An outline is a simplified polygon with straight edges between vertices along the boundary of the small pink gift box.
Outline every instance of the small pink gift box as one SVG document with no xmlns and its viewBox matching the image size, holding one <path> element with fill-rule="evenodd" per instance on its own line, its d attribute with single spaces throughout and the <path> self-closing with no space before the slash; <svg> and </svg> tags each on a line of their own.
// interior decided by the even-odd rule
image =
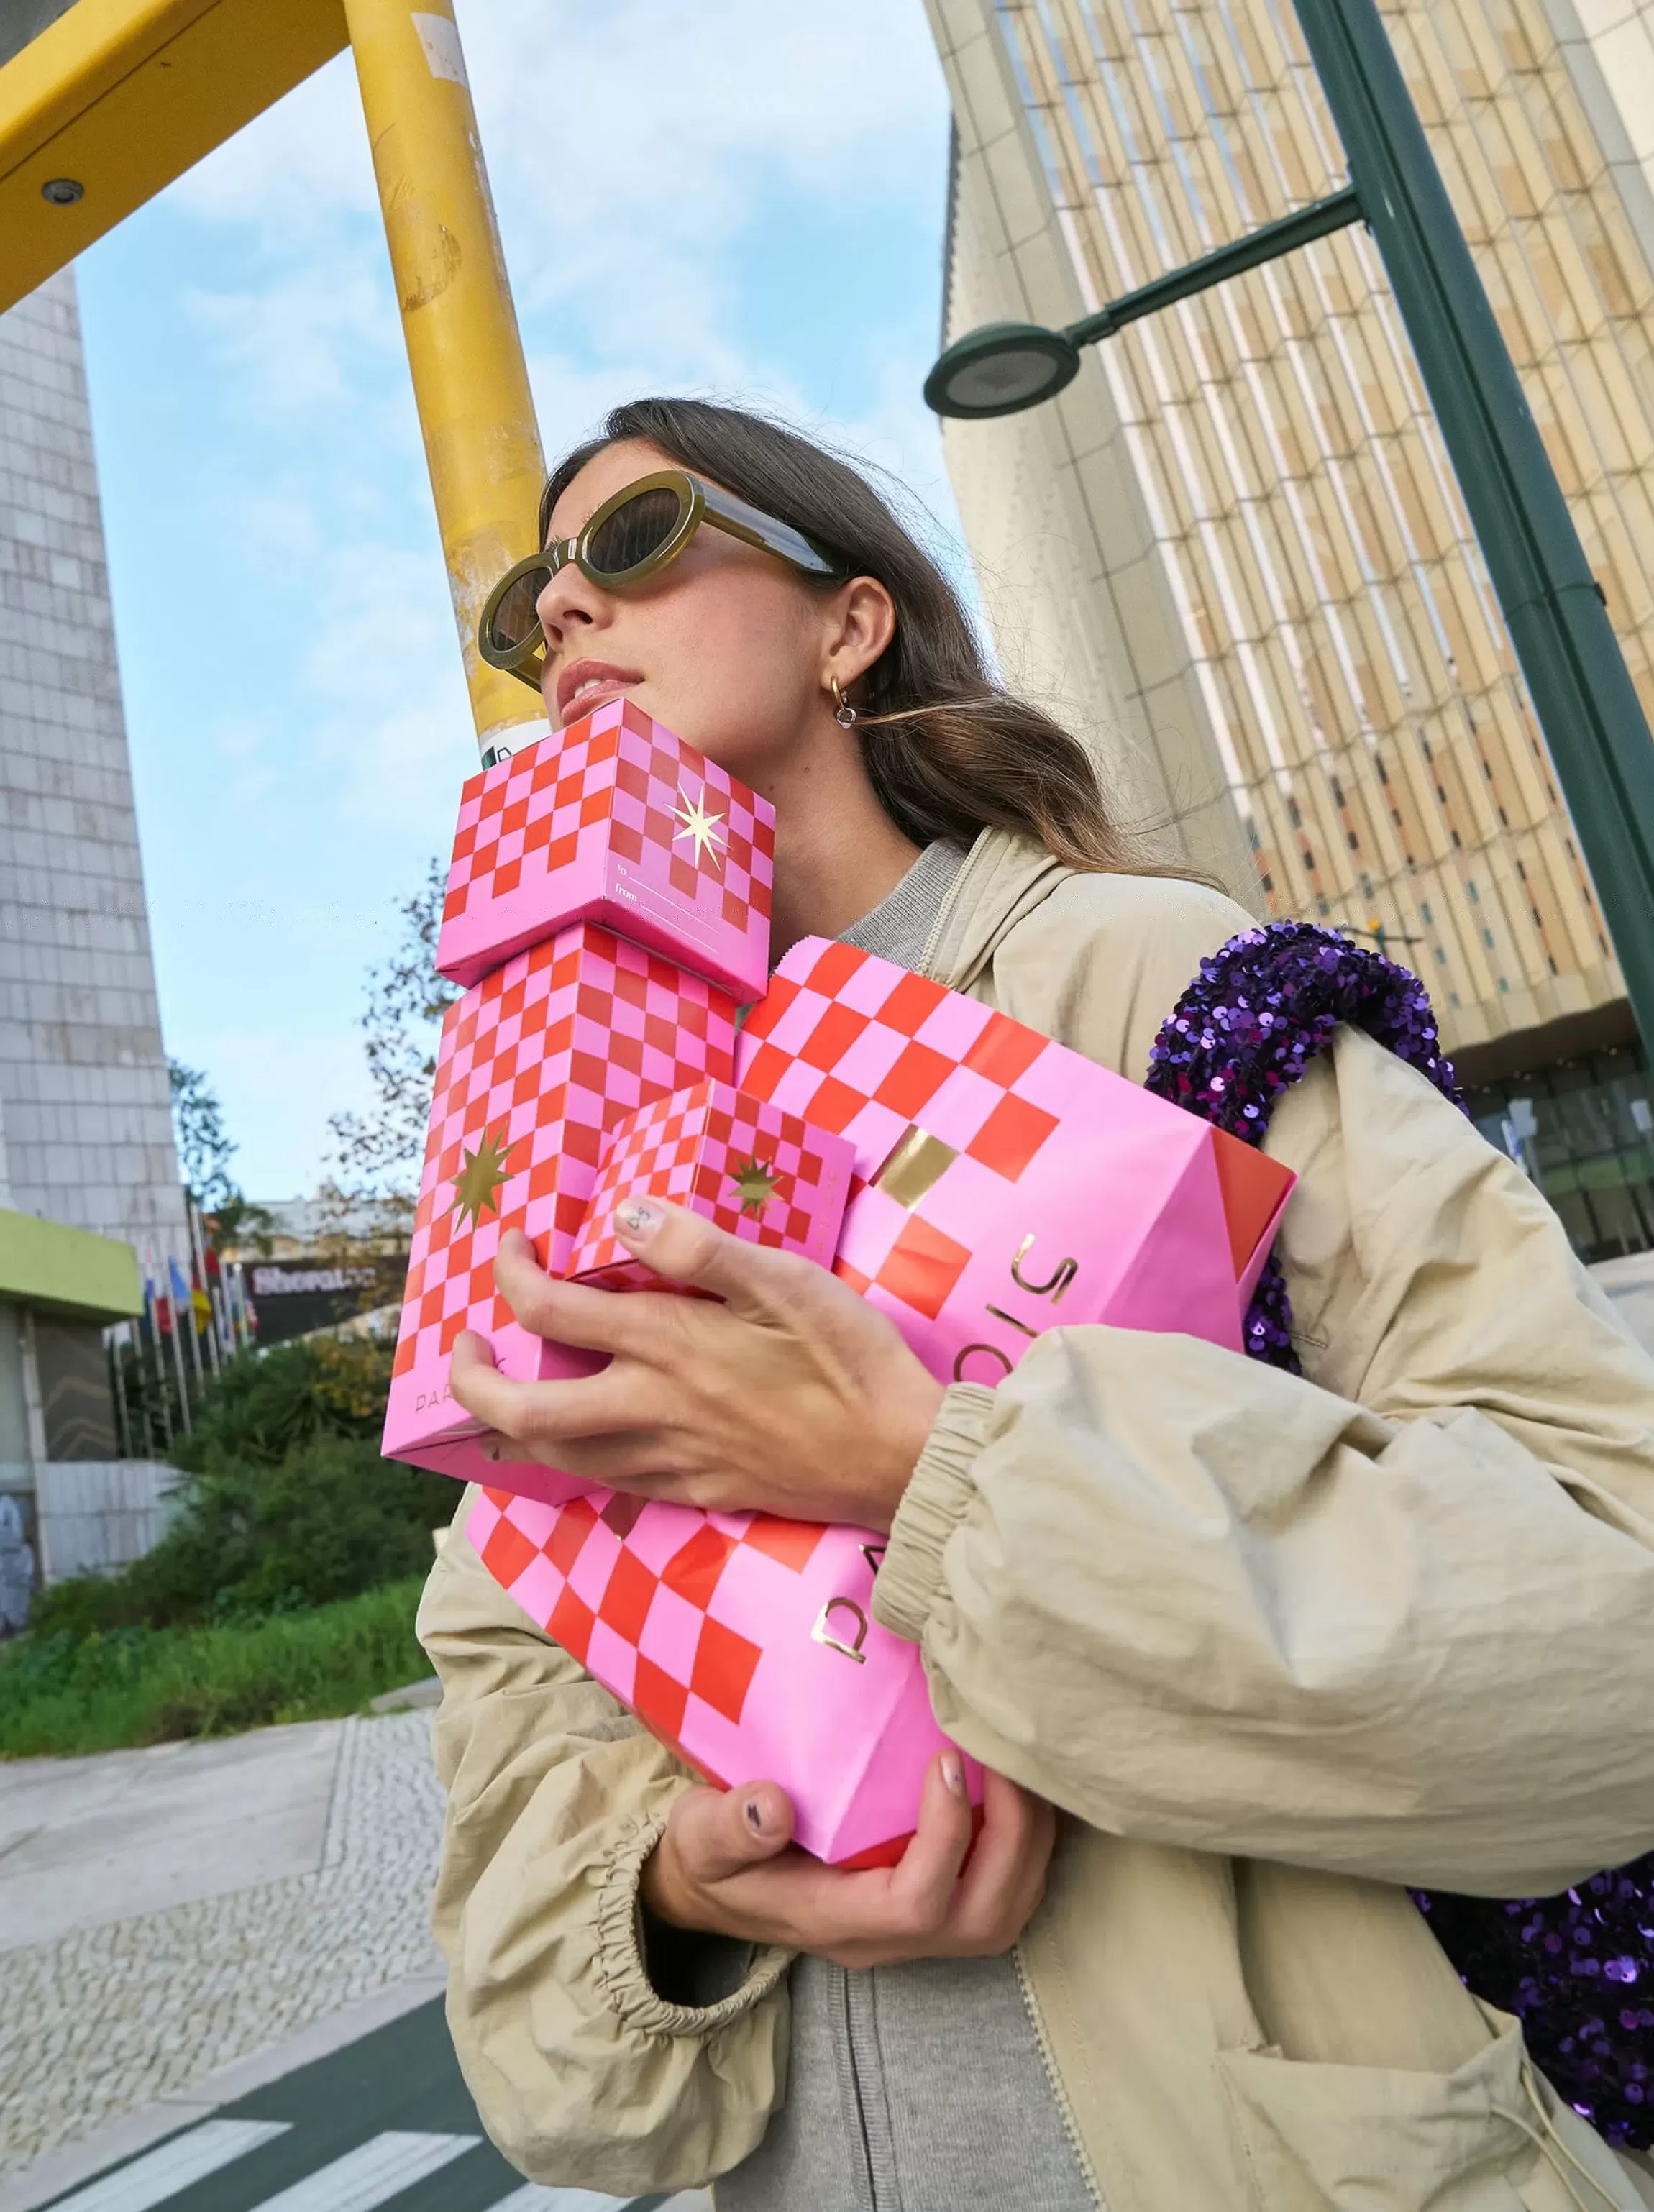
<svg viewBox="0 0 1654 2212">
<path fill-rule="evenodd" d="M 850 1183 L 854 1150 L 843 1138 L 814 1130 L 797 1117 L 710 1080 L 640 1107 L 608 1127 L 586 1219 L 569 1255 L 566 1273 L 605 1288 L 635 1288 L 660 1282 L 617 1240 L 611 1227 L 614 1208 L 629 1195 L 650 1195 L 689 1208 L 742 1240 L 794 1250 L 824 1267 L 831 1266 Z"/>
<path fill-rule="evenodd" d="M 850 946 L 817 939 L 794 946 L 738 1040 L 739 1087 L 849 1138 L 855 1147 L 857 1179 L 841 1235 L 836 1273 L 892 1316 L 912 1346 L 939 1378 L 997 1383 L 1048 1327 L 1093 1322 L 1197 1335 L 1240 1352 L 1244 1315 L 1294 1179 L 1289 1170 L 1196 1117 L 986 1006 Z"/>
<path fill-rule="evenodd" d="M 744 1003 L 763 994 L 768 970 L 774 839 L 774 808 L 629 701 L 617 700 L 474 775 L 465 783 L 436 958 L 438 972 L 468 987 L 513 954 L 581 919 L 595 921 L 709 979 Z"/>
<path fill-rule="evenodd" d="M 562 1274 L 587 1215 L 607 1126 L 643 1103 L 731 1073 L 737 1007 L 727 993 L 591 923 L 580 923 L 518 955 L 465 993 L 446 1013 L 384 1438 L 385 1454 L 468 1478 L 520 1481 L 535 1495 L 567 1495 L 570 1479 L 533 1465 L 484 1462 L 473 1441 L 478 1426 L 450 1398 L 448 1357 L 460 1331 L 473 1328 L 491 1340 L 497 1364 L 518 1380 L 593 1372 L 602 1359 L 547 1343 L 518 1327 L 493 1286 L 492 1263 L 504 1230 L 522 1227 L 548 1271 Z"/>
<path fill-rule="evenodd" d="M 873 1620 L 870 1595 L 884 1540 L 869 1532 L 750 1514 L 710 1513 L 599 1490 L 556 1506 L 486 1490 L 471 1508 L 465 1531 L 489 1570 L 526 1613 L 690 1765 L 724 1788 L 766 1778 L 785 1789 L 795 1807 L 797 1842 L 817 1856 L 841 1867 L 892 1863 L 913 1831 L 926 1762 L 947 1743 L 933 1717 L 919 1650 Z M 966 1760 L 971 1800 L 981 1802 L 981 1769 Z"/>
</svg>

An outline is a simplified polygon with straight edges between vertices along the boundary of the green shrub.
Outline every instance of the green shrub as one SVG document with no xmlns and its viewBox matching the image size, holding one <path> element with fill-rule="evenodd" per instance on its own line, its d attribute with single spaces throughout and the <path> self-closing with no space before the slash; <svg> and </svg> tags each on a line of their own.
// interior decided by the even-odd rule
<svg viewBox="0 0 1654 2212">
<path fill-rule="evenodd" d="M 325 1605 L 424 1572 L 432 1559 L 431 1528 L 451 1519 L 459 1493 L 448 1478 L 380 1459 L 376 1446 L 389 1379 L 389 1347 L 325 1340 L 283 1346 L 234 1362 L 213 1387 L 192 1437 L 180 1440 L 172 1455 L 186 1474 L 179 1518 L 158 1547 L 117 1577 L 79 1578 L 56 1585 L 36 1601 L 31 1642 L 260 1618 Z"/>
<path fill-rule="evenodd" d="M 79 1753 L 332 1716 L 357 1711 L 372 1698 L 429 1671 L 412 1632 L 420 1582 L 411 1578 L 311 1610 L 228 1626 L 155 1629 L 132 1626 L 79 1635 L 62 1626 L 0 1650 L 0 1757 Z"/>
</svg>

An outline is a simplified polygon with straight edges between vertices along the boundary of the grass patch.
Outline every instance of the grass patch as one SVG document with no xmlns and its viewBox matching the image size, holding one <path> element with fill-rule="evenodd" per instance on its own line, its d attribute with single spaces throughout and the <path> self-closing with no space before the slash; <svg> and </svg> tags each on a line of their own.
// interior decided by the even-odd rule
<svg viewBox="0 0 1654 2212">
<path fill-rule="evenodd" d="M 0 1757 L 76 1754 L 342 1715 L 360 1710 L 370 1698 L 429 1672 L 412 1627 L 422 1583 L 416 1576 L 309 1609 L 209 1625 L 161 1627 L 127 1626 L 79 1635 L 65 1628 L 31 1634 L 0 1654 Z"/>
</svg>

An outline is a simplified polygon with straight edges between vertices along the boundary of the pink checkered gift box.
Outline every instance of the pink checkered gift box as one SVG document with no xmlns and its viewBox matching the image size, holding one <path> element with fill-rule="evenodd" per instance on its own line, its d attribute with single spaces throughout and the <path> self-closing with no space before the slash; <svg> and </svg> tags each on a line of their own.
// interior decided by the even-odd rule
<svg viewBox="0 0 1654 2212">
<path fill-rule="evenodd" d="M 708 1081 L 646 1105 L 612 1124 L 605 1138 L 595 1188 L 568 1262 L 567 1273 L 605 1288 L 635 1288 L 660 1281 L 615 1238 L 611 1224 L 615 1206 L 629 1195 L 648 1194 L 692 1209 L 739 1239 L 798 1252 L 823 1266 L 832 1266 L 854 1158 L 850 1143 L 715 1081 Z"/>
<path fill-rule="evenodd" d="M 774 808 L 629 701 L 619 700 L 481 772 L 465 783 L 435 963 L 442 975 L 469 987 L 509 956 L 579 919 L 594 920 L 712 980 L 743 1002 L 761 995 L 767 979 L 774 844 Z"/>
<path fill-rule="evenodd" d="M 1193 1334 L 1240 1351 L 1243 1317 L 1294 1177 L 1264 1155 L 999 1012 L 850 946 L 807 939 L 791 950 L 738 1041 L 737 1081 L 742 1090 L 851 1139 L 858 1176 L 846 1214 L 836 1272 L 893 1316 L 911 1346 L 939 1377 L 994 1383 L 1013 1369 L 1030 1342 L 1052 1325 L 1092 1322 Z"/>
<path fill-rule="evenodd" d="M 469 1478 L 484 1474 L 530 1485 L 540 1495 L 567 1495 L 568 1479 L 532 1466 L 495 1470 L 471 1443 L 477 1425 L 453 1402 L 447 1387 L 448 1356 L 461 1329 L 474 1328 L 491 1340 L 498 1364 L 520 1380 L 593 1371 L 601 1359 L 547 1344 L 518 1327 L 493 1287 L 492 1261 L 506 1228 L 524 1228 L 550 1272 L 564 1273 L 596 1182 L 607 1126 L 643 1103 L 731 1073 L 737 1007 L 729 994 L 591 923 L 581 923 L 518 955 L 466 993 L 446 1014 L 385 1434 L 386 1454 Z"/>
<path fill-rule="evenodd" d="M 891 1863 L 913 1831 L 925 1764 L 946 1742 L 934 1720 L 918 1650 L 872 1619 L 871 1591 L 883 1541 L 871 1533 L 750 1514 L 713 1514 L 599 1490 L 557 1507 L 493 1489 L 478 1496 L 466 1532 L 490 1571 L 527 1614 L 692 1766 L 722 1787 L 771 1779 L 793 1798 L 802 1847 L 836 1865 Z M 966 1761 L 972 1797 L 980 1802 L 981 1770 Z"/>
</svg>

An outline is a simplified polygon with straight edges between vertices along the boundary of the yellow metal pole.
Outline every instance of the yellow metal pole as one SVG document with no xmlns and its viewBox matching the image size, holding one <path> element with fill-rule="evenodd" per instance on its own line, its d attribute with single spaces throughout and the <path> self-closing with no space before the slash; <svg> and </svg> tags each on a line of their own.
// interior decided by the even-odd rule
<svg viewBox="0 0 1654 2212">
<path fill-rule="evenodd" d="M 345 0 L 345 9 L 367 121 L 414 387 L 479 744 L 485 758 L 512 744 L 512 728 L 542 717 L 532 694 L 514 678 L 489 668 L 476 650 L 477 622 L 488 592 L 508 567 L 533 549 L 536 512 L 544 468 L 517 320 L 510 294 L 452 0 Z"/>
</svg>

